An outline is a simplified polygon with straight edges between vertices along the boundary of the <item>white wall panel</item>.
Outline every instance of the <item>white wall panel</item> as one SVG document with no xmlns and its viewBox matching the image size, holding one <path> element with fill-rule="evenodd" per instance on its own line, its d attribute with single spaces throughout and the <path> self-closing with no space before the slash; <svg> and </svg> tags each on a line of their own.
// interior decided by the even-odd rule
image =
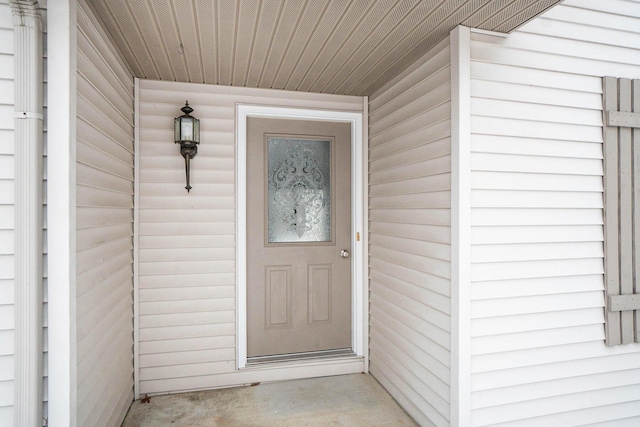
<svg viewBox="0 0 640 427">
<path fill-rule="evenodd" d="M 451 188 L 450 95 L 450 57 L 447 39 L 405 72 L 370 98 L 369 132 L 370 280 L 370 371 L 421 425 L 449 425 L 451 313 L 450 288 L 451 269 L 450 192 Z"/>
<path fill-rule="evenodd" d="M 637 41 L 640 37 L 640 2 L 617 0 L 607 2 L 568 0 L 503 39 L 476 34 L 472 38 L 471 92 L 472 120 L 472 361 L 472 425 L 577 425 L 600 422 L 615 422 L 619 425 L 635 425 L 640 417 L 639 384 L 640 376 L 640 345 L 629 345 L 614 349 L 604 346 L 603 289 L 602 108 L 600 76 L 640 77 L 640 59 Z"/>
<path fill-rule="evenodd" d="M 133 79 L 88 6 L 81 0 L 78 7 L 77 146 L 77 207 L 77 271 L 77 354 L 78 402 L 77 415 L 78 425 L 105 426 L 120 425 L 133 399 L 133 252 Z"/>
<path fill-rule="evenodd" d="M 362 112 L 363 98 L 233 87 L 141 80 L 139 99 L 139 152 L 138 321 L 139 391 L 141 395 L 211 387 L 229 386 L 253 382 L 256 373 L 236 371 L 236 256 L 235 117 L 236 103 Z M 182 114 L 179 110 L 187 99 L 194 110 L 193 115 L 201 120 L 201 141 L 197 156 L 191 161 L 191 192 L 185 191 L 184 161 L 173 141 L 173 118 Z M 270 377 L 276 379 L 282 374 L 274 373 Z"/>
</svg>

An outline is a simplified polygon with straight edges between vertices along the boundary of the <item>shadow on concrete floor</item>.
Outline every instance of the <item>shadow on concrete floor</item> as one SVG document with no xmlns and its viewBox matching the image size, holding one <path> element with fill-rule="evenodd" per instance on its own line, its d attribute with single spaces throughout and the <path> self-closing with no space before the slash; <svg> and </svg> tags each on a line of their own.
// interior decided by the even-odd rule
<svg viewBox="0 0 640 427">
<path fill-rule="evenodd" d="M 418 426 L 399 406 L 373 377 L 363 374 L 348 375 L 270 383 L 252 386 L 149 397 L 149 402 L 135 401 L 124 420 L 123 427 L 160 427 L 164 426 L 187 427 L 222 426 L 226 427 L 279 426 L 350 426 L 403 426 Z"/>
</svg>

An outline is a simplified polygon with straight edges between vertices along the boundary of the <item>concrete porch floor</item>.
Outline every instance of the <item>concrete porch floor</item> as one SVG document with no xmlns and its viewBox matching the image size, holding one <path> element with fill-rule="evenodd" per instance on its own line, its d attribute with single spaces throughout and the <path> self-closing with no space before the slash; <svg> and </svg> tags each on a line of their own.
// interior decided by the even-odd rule
<svg viewBox="0 0 640 427">
<path fill-rule="evenodd" d="M 372 376 L 363 374 L 352 374 L 339 376 L 268 383 L 252 386 L 149 397 L 149 402 L 135 401 L 124 420 L 123 427 L 159 427 L 163 426 L 186 427 L 222 426 L 226 427 L 275 426 L 368 426 L 418 426 Z"/>
</svg>

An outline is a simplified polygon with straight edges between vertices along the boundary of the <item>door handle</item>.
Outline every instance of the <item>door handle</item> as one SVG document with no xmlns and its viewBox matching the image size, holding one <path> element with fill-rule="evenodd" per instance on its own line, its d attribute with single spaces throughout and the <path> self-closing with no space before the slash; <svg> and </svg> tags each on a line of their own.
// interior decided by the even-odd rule
<svg viewBox="0 0 640 427">
<path fill-rule="evenodd" d="M 340 255 L 340 256 L 344 258 L 348 258 L 349 256 L 349 251 L 347 250 L 341 250 Z"/>
</svg>

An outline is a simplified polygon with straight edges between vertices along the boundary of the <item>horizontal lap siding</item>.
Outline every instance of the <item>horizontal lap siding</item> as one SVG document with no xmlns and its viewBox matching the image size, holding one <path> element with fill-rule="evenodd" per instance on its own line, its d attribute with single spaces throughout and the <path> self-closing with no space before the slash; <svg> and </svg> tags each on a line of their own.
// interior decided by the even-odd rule
<svg viewBox="0 0 640 427">
<path fill-rule="evenodd" d="M 236 103 L 343 110 L 362 112 L 362 98 L 219 86 L 140 80 L 139 201 L 138 284 L 139 306 L 139 381 L 141 394 L 164 393 L 191 389 L 240 384 L 244 380 L 232 378 L 236 375 L 236 260 L 235 115 Z M 191 163 L 191 192 L 186 192 L 184 161 L 173 139 L 173 118 L 179 115 L 186 99 L 194 109 L 193 115 L 201 122 L 201 141 L 197 155 Z"/>
<path fill-rule="evenodd" d="M 11 9 L 7 0 L 0 0 L 0 426 L 13 426 L 14 352 L 14 192 L 14 122 L 13 118 L 14 104 L 13 22 Z"/>
<path fill-rule="evenodd" d="M 478 426 L 511 423 L 519 425 L 574 425 L 615 420 L 632 425 L 640 415 L 640 345 L 607 348 L 604 344 L 603 290 L 602 105 L 600 76 L 640 76 L 640 1 L 568 1 L 513 33 L 509 38 L 497 40 L 475 34 L 472 44 L 471 86 L 472 176 L 472 313 L 472 424 Z M 616 13 L 634 13 L 636 18 L 624 18 Z"/>
<path fill-rule="evenodd" d="M 77 143 L 76 164 L 77 190 L 77 319 L 78 425 L 112 426 L 120 425 L 133 399 L 133 251 L 133 79 L 86 4 L 81 1 L 78 8 Z"/>
<path fill-rule="evenodd" d="M 369 139 L 370 327 L 370 371 L 421 425 L 448 425 L 450 385 L 450 204 L 451 177 L 450 116 L 450 53 L 447 39 L 409 70 L 370 98 Z"/>
</svg>

